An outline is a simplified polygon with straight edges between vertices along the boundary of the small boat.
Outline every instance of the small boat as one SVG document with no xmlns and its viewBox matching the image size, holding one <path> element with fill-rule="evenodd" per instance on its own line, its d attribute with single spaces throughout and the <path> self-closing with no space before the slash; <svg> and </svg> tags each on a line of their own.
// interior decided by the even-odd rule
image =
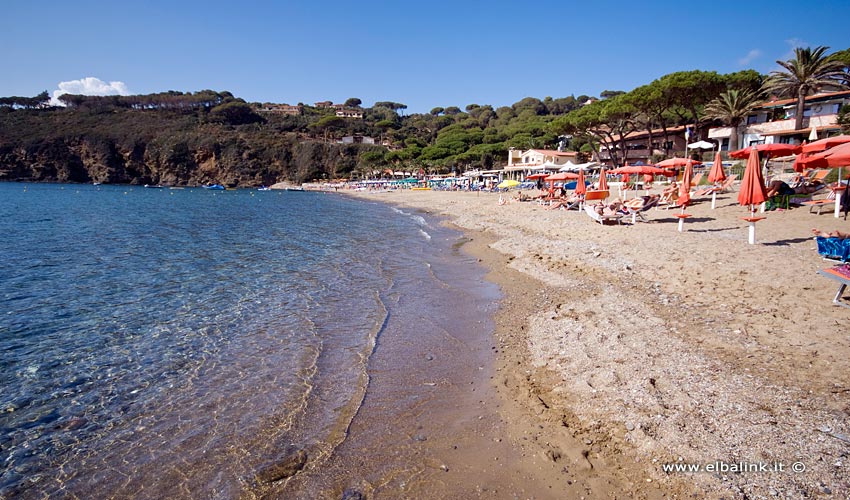
<svg viewBox="0 0 850 500">
<path fill-rule="evenodd" d="M 204 189 L 217 190 L 225 190 L 225 186 L 218 184 L 213 184 L 209 185 L 204 185 L 203 187 Z"/>
<path fill-rule="evenodd" d="M 304 191 L 304 188 L 302 187 L 288 187 L 284 189 L 287 191 Z"/>
<path fill-rule="evenodd" d="M 144 188 L 152 188 L 157 189 L 161 189 L 164 187 L 161 185 L 152 185 L 146 184 L 145 183 Z"/>
<path fill-rule="evenodd" d="M 257 189 L 259 191 L 270 191 L 271 189 L 271 188 L 266 186 L 262 186 Z"/>
</svg>

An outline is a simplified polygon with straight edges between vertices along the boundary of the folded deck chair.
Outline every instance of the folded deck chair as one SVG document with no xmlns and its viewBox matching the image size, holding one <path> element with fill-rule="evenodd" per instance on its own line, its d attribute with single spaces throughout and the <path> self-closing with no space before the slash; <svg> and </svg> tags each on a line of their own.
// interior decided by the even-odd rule
<svg viewBox="0 0 850 500">
<path fill-rule="evenodd" d="M 592 205 L 585 205 L 585 212 L 593 219 L 603 225 L 607 222 L 611 221 L 611 222 L 615 221 L 619 224 L 621 224 L 621 219 L 625 214 L 620 212 L 612 214 L 598 214 L 596 210 L 596 206 Z"/>
</svg>

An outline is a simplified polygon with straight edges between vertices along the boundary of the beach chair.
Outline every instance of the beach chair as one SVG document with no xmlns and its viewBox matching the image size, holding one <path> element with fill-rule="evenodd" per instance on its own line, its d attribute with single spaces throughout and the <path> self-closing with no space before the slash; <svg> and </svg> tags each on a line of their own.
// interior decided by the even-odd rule
<svg viewBox="0 0 850 500">
<path fill-rule="evenodd" d="M 836 294 L 832 300 L 833 304 L 848 308 L 850 308 L 850 306 L 841 299 L 848 284 L 850 284 L 850 265 L 846 264 L 841 265 L 817 271 L 817 273 L 825 277 L 839 282 L 839 287 Z"/>
<path fill-rule="evenodd" d="M 626 214 L 619 212 L 611 214 L 599 214 L 596 210 L 596 205 L 584 205 L 585 212 L 594 220 L 604 225 L 607 222 L 612 222 L 616 221 L 617 224 L 621 224 L 621 219 Z"/>
<path fill-rule="evenodd" d="M 732 191 L 734 182 L 737 180 L 737 174 L 731 174 L 719 187 L 718 193 L 729 192 L 727 191 Z"/>
<path fill-rule="evenodd" d="M 599 201 L 607 199 L 609 196 L 609 190 L 588 190 L 585 195 L 585 201 Z"/>
<path fill-rule="evenodd" d="M 703 176 L 703 175 L 702 171 L 694 176 L 691 182 L 691 186 L 692 188 L 698 186 L 702 180 Z"/>
<path fill-rule="evenodd" d="M 643 222 L 650 222 L 645 216 L 644 213 L 649 210 L 657 206 L 659 198 L 654 198 L 649 201 L 644 203 L 640 206 L 630 203 L 633 201 L 642 199 L 637 198 L 634 200 L 630 200 L 624 203 L 623 205 L 632 219 L 633 225 L 639 219 Z"/>
<path fill-rule="evenodd" d="M 656 205 L 656 209 L 661 209 L 663 206 L 665 210 L 670 208 L 671 206 L 673 207 L 677 206 L 677 202 L 679 195 L 678 190 L 673 192 L 669 200 L 659 200 Z"/>
<path fill-rule="evenodd" d="M 850 261 L 850 240 L 844 238 L 815 236 L 818 253 L 825 260 L 829 260 L 841 262 L 846 262 Z"/>
</svg>

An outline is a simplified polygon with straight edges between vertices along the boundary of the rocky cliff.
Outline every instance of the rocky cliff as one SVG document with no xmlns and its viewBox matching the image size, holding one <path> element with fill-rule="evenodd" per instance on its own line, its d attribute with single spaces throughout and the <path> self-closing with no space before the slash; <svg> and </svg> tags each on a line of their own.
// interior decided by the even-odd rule
<svg viewBox="0 0 850 500">
<path fill-rule="evenodd" d="M 312 140 L 296 133 L 279 131 L 271 124 L 256 124 L 238 127 L 201 123 L 193 116 L 133 112 L 88 114 L 63 110 L 37 112 L 18 110 L 0 114 L 0 180 L 9 181 L 150 184 L 185 186 L 219 183 L 230 187 L 269 185 L 279 181 L 301 182 L 313 179 L 348 175 L 357 165 L 361 151 L 375 146 L 346 145 Z"/>
</svg>

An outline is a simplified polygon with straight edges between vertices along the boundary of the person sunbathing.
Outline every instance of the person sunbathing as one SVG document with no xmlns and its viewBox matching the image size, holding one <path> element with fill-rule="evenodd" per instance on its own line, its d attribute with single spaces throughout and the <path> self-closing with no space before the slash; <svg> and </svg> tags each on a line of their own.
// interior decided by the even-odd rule
<svg viewBox="0 0 850 500">
<path fill-rule="evenodd" d="M 622 210 L 623 204 L 620 200 L 614 200 L 606 205 L 601 203 L 597 204 L 594 208 L 597 214 L 607 216 L 622 214 Z"/>
<path fill-rule="evenodd" d="M 779 180 L 775 180 L 770 183 L 766 194 L 768 198 L 771 198 L 778 195 L 810 194 L 818 191 L 821 187 L 821 183 L 818 181 L 814 181 L 810 183 L 800 185 L 796 187 L 792 187 L 783 181 Z"/>
<path fill-rule="evenodd" d="M 664 202 L 669 202 L 673 201 L 673 196 L 677 194 L 679 190 L 678 185 L 676 181 L 672 181 L 671 184 L 662 191 L 659 201 Z"/>
<path fill-rule="evenodd" d="M 816 236 L 827 238 L 835 238 L 846 239 L 850 238 L 850 233 L 845 233 L 837 230 L 829 232 L 823 231 L 813 228 L 812 233 Z"/>
<path fill-rule="evenodd" d="M 649 205 L 660 199 L 661 195 L 653 194 L 654 195 L 645 196 L 632 199 L 627 201 L 623 203 L 623 206 L 633 210 L 640 210 Z"/>
<path fill-rule="evenodd" d="M 569 208 L 569 206 L 574 204 L 580 201 L 580 197 L 574 194 L 569 197 L 564 196 L 557 199 L 552 202 L 545 210 L 551 210 L 564 207 L 565 208 Z"/>
</svg>

